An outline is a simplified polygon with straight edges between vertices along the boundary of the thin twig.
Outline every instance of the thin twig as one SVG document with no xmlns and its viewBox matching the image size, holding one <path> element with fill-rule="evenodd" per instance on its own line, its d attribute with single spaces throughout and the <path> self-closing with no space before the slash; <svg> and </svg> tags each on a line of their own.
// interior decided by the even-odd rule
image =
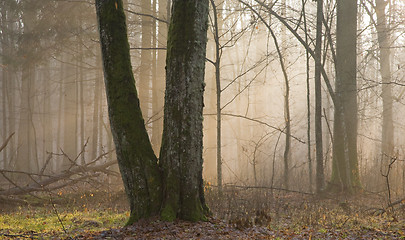
<svg viewBox="0 0 405 240">
<path fill-rule="evenodd" d="M 5 141 L 0 147 L 0 152 L 5 148 L 12 137 L 15 133 L 14 131 Z"/>
</svg>

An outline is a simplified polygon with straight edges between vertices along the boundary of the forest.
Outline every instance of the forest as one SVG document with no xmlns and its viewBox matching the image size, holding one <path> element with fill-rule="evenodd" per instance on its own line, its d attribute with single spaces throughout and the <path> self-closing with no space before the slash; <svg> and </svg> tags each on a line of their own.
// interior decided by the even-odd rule
<svg viewBox="0 0 405 240">
<path fill-rule="evenodd" d="M 405 116 L 405 2 L 400 0 L 149 0 L 1 0 L 0 6 L 0 239 L 405 239 L 405 126 L 401 121 Z"/>
</svg>

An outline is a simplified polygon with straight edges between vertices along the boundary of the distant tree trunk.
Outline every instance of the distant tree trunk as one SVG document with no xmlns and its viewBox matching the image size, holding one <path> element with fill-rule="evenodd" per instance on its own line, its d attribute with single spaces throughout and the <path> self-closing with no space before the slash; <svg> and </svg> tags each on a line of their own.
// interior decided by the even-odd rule
<svg viewBox="0 0 405 240">
<path fill-rule="evenodd" d="M 393 154 L 394 142 L 394 137 L 393 114 L 392 110 L 393 104 L 391 82 L 390 39 L 390 30 L 389 26 L 388 19 L 385 12 L 388 1 L 380 0 L 376 0 L 377 30 L 378 40 L 380 52 L 379 59 L 380 67 L 380 71 L 382 79 L 382 96 L 383 104 L 382 137 L 382 159 L 386 160 L 382 163 L 385 164 L 389 163 L 390 156 L 394 155 Z"/>
<path fill-rule="evenodd" d="M 159 85 L 157 82 L 158 82 L 157 75 L 158 74 L 157 69 L 157 51 L 155 48 L 157 47 L 157 32 L 156 34 L 157 30 L 158 32 L 156 19 L 152 19 L 152 30 L 151 32 L 152 36 L 151 47 L 154 48 L 152 51 L 151 78 L 152 85 L 151 104 L 152 105 L 151 112 L 151 119 L 150 117 L 152 127 L 151 132 L 152 136 L 151 137 L 151 142 L 153 149 L 154 147 L 154 141 L 153 143 L 154 138 L 153 134 L 157 134 L 155 130 L 154 131 L 155 125 L 154 127 L 155 121 L 154 123 L 155 117 L 155 112 L 159 112 L 158 108 L 158 104 L 157 101 L 158 101 L 156 92 Z M 153 0 L 152 3 L 152 11 L 153 13 L 157 13 L 157 0 Z M 156 152 L 154 148 L 154 150 L 156 156 L 157 150 Z"/>
<path fill-rule="evenodd" d="M 51 100 L 52 102 L 51 81 L 51 76 L 50 69 L 51 65 L 49 61 L 44 68 L 43 71 L 42 78 L 43 76 L 44 86 L 44 94 L 43 107 L 43 117 L 42 115 L 43 121 L 43 154 L 46 154 L 48 152 L 53 152 L 53 141 L 54 137 L 53 136 L 52 111 Z M 52 165 L 51 161 L 46 169 L 51 169 Z M 41 168 L 44 166 L 40 166 Z"/>
<path fill-rule="evenodd" d="M 58 98 L 58 104 L 57 119 L 56 138 L 56 148 L 59 149 L 62 147 L 61 141 L 62 141 L 62 136 L 63 129 L 62 125 L 63 105 L 64 96 L 63 87 L 63 76 L 64 78 L 63 69 L 63 63 L 60 63 L 59 76 L 58 93 L 59 91 Z M 63 166 L 63 161 L 61 165 L 56 165 L 57 168 L 59 168 L 62 164 Z"/>
<path fill-rule="evenodd" d="M 103 84 L 101 85 L 100 86 L 101 89 L 99 101 L 98 103 L 99 107 L 98 113 L 99 111 L 98 122 L 98 141 L 99 149 L 98 153 L 100 154 L 102 151 L 104 135 L 104 131 L 107 138 L 108 139 L 113 137 L 108 135 L 112 135 L 111 130 L 107 129 L 106 124 L 104 120 L 104 114 L 105 116 L 103 105 L 104 99 L 106 99 L 105 93 L 106 94 L 105 88 L 105 84 Z M 102 63 L 100 63 L 100 64 L 102 68 Z M 107 121 L 109 120 L 107 119 L 106 119 Z M 104 129 L 105 131 L 102 130 Z"/>
<path fill-rule="evenodd" d="M 8 74 L 10 66 L 6 67 L 8 64 L 6 59 L 9 55 L 8 49 L 10 48 L 9 41 L 9 36 L 3 33 L 0 37 L 1 49 L 2 56 L 1 57 L 1 64 L 4 66 L 0 67 L 2 78 L 1 84 L 2 90 L 2 128 L 1 133 L 3 136 L 3 142 L 5 142 L 7 138 L 10 133 L 8 127 L 8 122 L 7 118 L 9 111 L 7 111 L 7 90 L 8 90 L 9 74 Z M 8 29 L 7 23 L 6 12 L 6 7 L 4 2 L 3 2 L 0 9 L 1 13 L 0 26 L 1 29 Z M 8 153 L 6 147 L 2 152 L 3 156 L 3 169 L 7 169 Z"/>
<path fill-rule="evenodd" d="M 214 64 L 215 70 L 216 95 L 216 115 L 217 127 L 216 125 L 217 133 L 216 137 L 217 139 L 216 145 L 217 153 L 216 159 L 217 169 L 217 183 L 220 194 L 222 191 L 222 168 L 221 145 L 221 89 L 220 74 L 220 70 L 221 52 L 219 38 L 219 29 L 218 16 L 217 7 L 215 4 L 214 0 L 210 0 L 213 10 L 214 24 L 213 29 L 214 27 L 215 54 L 215 60 Z"/>
<path fill-rule="evenodd" d="M 203 108 L 204 78 L 209 6 L 207 0 L 194 1 L 182 0 L 174 0 L 172 8 L 172 15 L 169 29 L 167 49 L 166 84 L 163 140 L 160 156 L 163 172 L 163 192 L 164 196 L 162 212 L 162 217 L 169 220 L 178 217 L 183 219 L 195 221 L 204 219 L 206 207 L 204 197 L 202 174 L 202 160 Z"/>
<path fill-rule="evenodd" d="M 166 51 L 160 50 L 157 52 L 156 79 L 154 79 L 153 88 L 153 113 L 154 119 L 152 131 L 152 145 L 154 149 L 155 153 L 158 153 L 161 145 L 162 132 L 163 126 L 163 108 L 164 100 L 165 78 L 165 70 L 164 72 L 166 56 Z M 168 27 L 168 23 L 166 23 L 159 21 L 158 24 L 158 37 L 157 35 L 158 48 L 162 48 L 166 47 Z M 159 0 L 159 8 L 158 15 L 160 19 L 165 19 L 169 22 L 169 18 L 167 15 L 167 5 L 169 4 L 168 0 Z"/>
<path fill-rule="evenodd" d="M 281 52 L 279 52 L 279 56 L 284 77 L 285 84 L 284 103 L 284 109 L 285 131 L 285 146 L 283 158 L 284 162 L 284 185 L 288 190 L 289 186 L 289 169 L 291 141 L 291 122 L 290 115 L 289 96 L 290 88 L 289 84 L 289 80 L 286 73 L 285 58 L 286 43 L 287 39 L 286 34 L 286 27 L 282 24 L 281 31 L 281 36 L 282 40 L 281 47 Z M 281 16 L 286 18 L 286 1 L 282 0 L 282 11 Z"/>
<path fill-rule="evenodd" d="M 35 129 L 33 124 L 32 113 L 34 109 L 35 75 L 35 66 L 33 52 L 31 45 L 35 46 L 35 41 L 30 33 L 33 27 L 33 21 L 35 21 L 35 9 L 32 9 L 30 3 L 26 2 L 24 6 L 24 10 L 22 17 L 24 32 L 21 38 L 20 50 L 24 57 L 20 70 L 22 71 L 21 82 L 20 117 L 18 127 L 18 145 L 19 149 L 17 153 L 16 164 L 16 169 L 23 171 L 32 171 L 37 170 L 38 159 L 36 149 Z"/>
<path fill-rule="evenodd" d="M 309 186 L 310 192 L 312 192 L 313 182 L 313 169 L 312 165 L 311 148 L 311 115 L 310 84 L 310 55 L 308 49 L 306 49 L 306 86 L 307 114 L 307 146 L 308 164 Z M 305 41 L 308 45 L 309 43 L 308 37 L 309 33 L 307 29 L 307 23 L 306 12 L 305 8 L 306 2 L 302 0 L 303 10 L 304 32 L 305 30 Z"/>
<path fill-rule="evenodd" d="M 151 45 L 152 25 L 152 18 L 145 16 L 141 16 L 141 31 L 142 35 L 141 42 L 141 62 L 140 71 L 139 92 L 139 96 L 141 101 L 141 105 L 142 113 L 145 119 L 148 119 L 149 115 L 150 93 L 150 87 L 151 79 L 152 71 L 151 73 L 152 57 Z M 151 13 L 151 0 L 142 0 L 141 5 L 142 13 L 149 14 Z"/>
<path fill-rule="evenodd" d="M 360 183 L 357 156 L 357 95 L 356 72 L 356 48 L 357 26 L 356 22 L 357 12 L 357 1 L 349 0 L 337 0 L 337 17 L 336 64 L 336 81 L 335 92 L 340 104 L 335 105 L 333 159 L 332 168 L 331 187 L 341 187 L 342 190 L 352 192 L 355 187 L 360 187 Z"/>
<path fill-rule="evenodd" d="M 7 117 L 8 114 L 7 109 L 7 86 L 8 78 L 7 73 L 5 69 L 1 69 L 2 73 L 2 86 L 1 84 L 2 90 L 2 129 L 1 134 L 3 134 L 3 142 L 6 142 L 8 132 Z M 8 160 L 7 147 L 2 150 L 3 157 L 3 161 L 2 162 L 3 166 L 0 166 L 4 169 L 6 169 Z M 4 54 L 4 46 L 2 43 L 2 51 Z"/>
<path fill-rule="evenodd" d="M 75 79 L 71 77 L 70 73 L 74 72 L 73 67 L 66 64 L 67 63 L 62 63 L 62 77 L 64 93 L 63 120 L 63 145 L 62 150 L 71 158 L 75 158 L 77 153 L 77 107 L 76 103 L 77 99 L 77 85 Z M 62 164 L 62 168 L 66 168 L 70 166 L 71 162 L 67 159 L 65 157 Z M 65 53 L 63 58 L 62 56 L 62 61 L 67 59 Z"/>
<path fill-rule="evenodd" d="M 95 159 L 96 158 L 98 154 L 97 149 L 98 151 L 98 145 L 101 144 L 98 140 L 99 131 L 102 131 L 102 127 L 100 130 L 98 126 L 100 121 L 103 119 L 99 119 L 100 99 L 100 95 L 102 90 L 101 87 L 102 75 L 99 66 L 101 66 L 101 57 L 99 52 L 97 52 L 96 57 L 96 73 L 94 92 L 93 109 L 92 130 L 92 138 L 91 143 L 92 141 L 91 154 L 91 159 Z"/>
<path fill-rule="evenodd" d="M 79 39 L 78 37 L 78 52 L 76 70 L 77 68 L 77 76 L 76 81 L 79 81 L 78 88 L 79 86 L 79 98 L 78 107 L 80 110 L 80 130 L 79 134 L 80 144 L 80 148 L 84 147 L 85 141 L 85 116 L 84 95 L 84 86 L 85 86 L 84 82 L 82 65 L 83 57 L 83 48 L 80 37 Z M 81 154 L 80 159 L 81 164 L 85 164 L 85 153 Z M 81 18 L 79 21 L 79 26 L 83 25 L 82 24 Z M 79 17 L 80 19 L 81 15 L 79 12 Z"/>
<path fill-rule="evenodd" d="M 321 75 L 321 70 L 322 66 L 321 59 L 322 28 L 323 10 L 323 0 L 317 0 L 317 11 L 316 34 L 315 57 L 315 127 L 316 149 L 316 192 L 319 194 L 324 187 L 324 172 L 323 159 L 322 126 L 322 98 Z"/>
<path fill-rule="evenodd" d="M 32 171 L 32 166 L 31 164 L 34 159 L 33 148 L 32 144 L 33 137 L 33 133 L 31 128 L 32 114 L 31 110 L 30 99 L 32 91 L 32 86 L 33 76 L 32 72 L 34 67 L 29 63 L 25 63 L 22 68 L 21 89 L 20 112 L 20 117 L 18 127 L 18 148 L 15 169 L 21 171 Z"/>
</svg>

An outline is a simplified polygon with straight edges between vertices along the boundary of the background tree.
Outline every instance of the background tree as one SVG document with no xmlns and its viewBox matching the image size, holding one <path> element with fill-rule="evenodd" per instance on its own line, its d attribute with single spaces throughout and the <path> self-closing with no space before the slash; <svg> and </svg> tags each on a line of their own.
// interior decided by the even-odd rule
<svg viewBox="0 0 405 240">
<path fill-rule="evenodd" d="M 390 27 L 386 11 L 388 5 L 388 1 L 380 0 L 376 0 L 375 10 L 377 19 L 375 28 L 376 27 L 378 39 L 379 49 L 380 55 L 379 53 L 380 72 L 382 80 L 382 94 L 381 94 L 383 103 L 382 124 L 382 158 L 385 159 L 384 164 L 388 164 L 388 159 L 393 156 L 394 152 L 394 137 L 393 114 L 392 108 L 393 106 L 391 74 L 391 61 L 390 57 L 391 53 L 390 40 L 391 42 L 390 33 Z"/>
<path fill-rule="evenodd" d="M 324 158 L 323 154 L 322 129 L 322 96 L 321 75 L 322 61 L 321 63 L 322 40 L 323 2 L 323 0 L 317 0 L 317 4 L 316 31 L 315 56 L 315 130 L 316 152 L 316 192 L 320 192 L 324 187 L 324 163 L 323 165 Z"/>
<path fill-rule="evenodd" d="M 337 0 L 337 7 L 336 46 L 336 70 L 335 91 L 340 105 L 335 105 L 334 120 L 334 135 L 332 174 L 331 181 L 332 187 L 340 187 L 344 190 L 352 191 L 354 187 L 359 187 L 360 183 L 357 154 L 357 106 L 356 62 L 357 16 L 357 1 L 347 0 Z"/>
</svg>

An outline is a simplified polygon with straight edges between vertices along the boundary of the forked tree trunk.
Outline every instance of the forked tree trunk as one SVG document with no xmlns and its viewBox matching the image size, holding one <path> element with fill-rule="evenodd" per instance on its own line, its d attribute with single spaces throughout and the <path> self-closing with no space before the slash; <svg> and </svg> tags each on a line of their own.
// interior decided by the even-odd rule
<svg viewBox="0 0 405 240">
<path fill-rule="evenodd" d="M 129 47 L 126 30 L 125 17 L 122 6 L 122 0 L 96 0 L 96 8 L 100 34 L 107 98 L 111 128 L 116 148 L 117 157 L 126 192 L 129 198 L 131 213 L 128 223 L 160 213 L 163 219 L 172 220 L 177 217 L 182 219 L 195 221 L 204 219 L 207 210 L 204 198 L 202 176 L 202 117 L 204 82 L 206 38 L 208 14 L 208 0 L 194 1 L 183 0 L 173 1 L 173 12 L 170 25 L 168 40 L 165 107 L 164 127 L 160 161 L 161 173 L 144 125 L 130 62 Z"/>
</svg>

